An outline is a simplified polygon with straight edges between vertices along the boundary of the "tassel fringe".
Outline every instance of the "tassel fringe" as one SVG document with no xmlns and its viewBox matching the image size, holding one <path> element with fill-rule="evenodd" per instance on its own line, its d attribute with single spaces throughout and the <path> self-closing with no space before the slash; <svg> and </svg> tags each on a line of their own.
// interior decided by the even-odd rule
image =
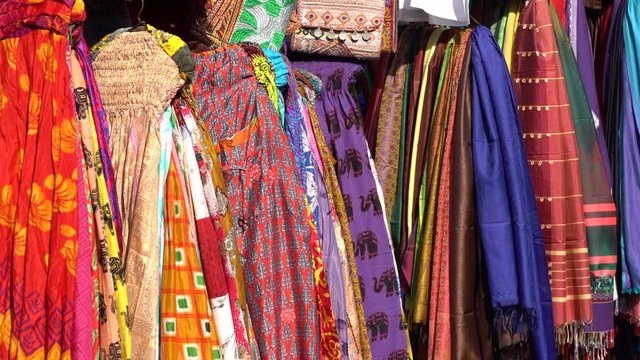
<svg viewBox="0 0 640 360">
<path fill-rule="evenodd" d="M 613 339 L 613 331 L 603 332 L 588 332 L 589 324 L 581 322 L 572 322 L 556 327 L 556 345 L 562 354 L 568 355 L 573 359 L 579 359 L 585 357 L 582 355 L 588 355 L 588 359 L 599 360 L 606 360 L 608 357 L 608 352 Z"/>
</svg>

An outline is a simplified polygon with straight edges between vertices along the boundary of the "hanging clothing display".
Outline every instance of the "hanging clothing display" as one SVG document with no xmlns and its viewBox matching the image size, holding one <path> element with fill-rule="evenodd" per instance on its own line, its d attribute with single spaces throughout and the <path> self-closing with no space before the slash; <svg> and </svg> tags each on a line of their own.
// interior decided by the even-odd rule
<svg viewBox="0 0 640 360">
<path fill-rule="evenodd" d="M 162 0 L 111 5 L 93 1 L 87 14 L 82 0 L 1 1 L 0 7 L 0 156 L 6 169 L 0 173 L 0 359 L 304 359 L 343 360 L 640 359 L 640 283 L 637 236 L 640 108 L 640 5 L 636 0 L 440 1 L 202 0 L 185 4 Z"/>
</svg>

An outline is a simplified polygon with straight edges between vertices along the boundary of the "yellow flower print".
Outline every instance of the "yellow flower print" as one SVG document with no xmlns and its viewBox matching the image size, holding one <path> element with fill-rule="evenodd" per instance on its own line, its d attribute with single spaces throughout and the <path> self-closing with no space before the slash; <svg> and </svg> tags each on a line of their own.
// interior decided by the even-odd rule
<svg viewBox="0 0 640 360">
<path fill-rule="evenodd" d="M 1 84 L 0 87 L 0 111 L 1 111 L 5 108 L 7 103 L 8 103 L 8 99 L 4 94 L 4 90 Z"/>
<path fill-rule="evenodd" d="M 30 86 L 30 79 L 28 75 L 26 74 L 21 74 L 19 78 L 19 81 L 21 89 L 26 92 L 29 90 Z"/>
<path fill-rule="evenodd" d="M 45 80 L 55 81 L 55 75 L 58 66 L 57 61 L 55 57 L 53 45 L 49 43 L 42 43 L 38 49 L 37 54 L 38 60 L 42 63 L 44 72 L 44 76 Z"/>
<path fill-rule="evenodd" d="M 68 270 L 71 275 L 76 276 L 76 263 L 78 249 L 76 240 L 68 239 L 70 240 L 66 240 L 64 246 L 60 250 L 61 255 L 65 262 Z"/>
<path fill-rule="evenodd" d="M 26 248 L 27 228 L 16 222 L 16 226 L 14 230 L 14 256 L 24 256 Z"/>
<path fill-rule="evenodd" d="M 54 98 L 52 98 L 52 113 L 55 118 L 57 115 L 57 111 L 58 109 L 57 104 L 57 100 Z"/>
<path fill-rule="evenodd" d="M 30 199 L 29 220 L 29 224 L 44 232 L 48 232 L 51 230 L 52 208 L 52 204 L 51 200 L 47 199 L 46 195 L 38 184 L 33 183 L 31 188 L 27 195 L 28 195 Z"/>
<path fill-rule="evenodd" d="M 76 231 L 72 226 L 68 225 L 62 225 L 60 229 L 62 235 L 66 237 L 73 237 L 76 235 Z"/>
<path fill-rule="evenodd" d="M 76 181 L 69 178 L 65 179 L 62 175 L 49 175 L 45 180 L 44 185 L 47 189 L 54 190 L 54 197 L 53 210 L 57 212 L 66 213 L 75 210 L 77 206 L 77 190 Z"/>
<path fill-rule="evenodd" d="M 16 54 L 20 38 L 15 37 L 13 38 L 9 38 L 2 41 L 3 46 L 5 51 L 5 56 L 9 65 L 9 67 L 15 71 L 16 70 L 17 58 Z"/>
<path fill-rule="evenodd" d="M 60 126 L 54 126 L 52 130 L 52 152 L 54 161 L 58 161 L 61 154 L 61 152 L 68 153 L 75 153 L 77 144 L 77 130 L 75 126 L 75 123 L 67 119 L 61 122 Z"/>
<path fill-rule="evenodd" d="M 39 120 L 41 109 L 41 99 L 39 95 L 35 93 L 31 93 L 29 99 L 29 106 L 28 131 L 28 135 L 36 135 L 38 131 Z"/>
<path fill-rule="evenodd" d="M 11 185 L 5 185 L 0 192 L 0 226 L 12 227 L 15 217 L 16 207 L 13 202 L 12 195 L 13 194 Z"/>
</svg>

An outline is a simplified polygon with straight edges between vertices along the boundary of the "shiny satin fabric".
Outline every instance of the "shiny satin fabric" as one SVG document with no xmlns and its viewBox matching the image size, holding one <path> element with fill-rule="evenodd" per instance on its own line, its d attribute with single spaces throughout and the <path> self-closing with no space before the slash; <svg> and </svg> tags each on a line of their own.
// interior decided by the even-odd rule
<svg viewBox="0 0 640 360">
<path fill-rule="evenodd" d="M 417 34 L 418 43 L 412 63 L 412 70 L 410 74 L 409 87 L 405 90 L 408 96 L 404 143 L 404 152 L 400 154 L 400 160 L 403 164 L 401 169 L 402 171 L 399 177 L 402 185 L 401 208 L 400 207 L 401 215 L 400 244 L 403 246 L 399 249 L 405 252 L 408 246 L 409 236 L 413 227 L 413 223 L 409 221 L 409 200 L 415 197 L 415 189 L 409 188 L 410 180 L 413 175 L 411 171 L 412 152 L 414 139 L 414 134 L 418 119 L 417 116 L 419 98 L 423 76 L 424 67 L 425 49 L 430 38 L 429 34 L 433 29 L 421 27 Z"/>
<path fill-rule="evenodd" d="M 409 162 L 407 166 L 409 179 L 406 188 L 410 195 L 408 196 L 406 209 L 407 213 L 407 226 L 409 226 L 407 244 L 406 249 L 399 254 L 400 261 L 402 262 L 403 272 L 405 276 L 406 286 L 409 287 L 412 283 L 416 241 L 419 237 L 422 223 L 419 220 L 418 211 L 420 188 L 420 181 L 423 170 L 422 164 L 426 134 L 428 128 L 429 118 L 423 118 L 423 111 L 426 100 L 426 89 L 430 78 L 433 83 L 433 74 L 429 78 L 429 65 L 433 56 L 439 38 L 443 31 L 443 28 L 435 28 L 429 34 L 426 46 L 425 44 L 422 77 L 419 92 L 416 113 L 415 127 L 410 146 L 411 151 L 408 156 Z M 418 152 L 420 147 L 423 152 Z"/>
<path fill-rule="evenodd" d="M 633 229 L 635 221 L 633 216 L 640 213 L 640 205 L 637 201 L 640 193 L 640 188 L 637 184 L 638 164 L 632 165 L 632 161 L 624 164 L 623 181 L 625 185 L 625 198 L 626 216 L 624 245 L 625 249 L 623 267 L 623 293 L 640 294 L 640 251 L 633 250 L 640 244 L 640 234 Z M 632 121 L 636 123 L 635 133 L 639 133 L 640 129 L 640 5 L 637 1 L 628 1 L 622 26 L 624 41 L 624 48 L 627 76 L 629 84 L 628 94 L 631 98 L 635 117 L 624 121 Z M 634 149 L 634 155 L 626 154 L 625 158 L 637 157 L 638 150 Z M 632 152 L 631 148 L 624 146 L 625 153 Z"/>
<path fill-rule="evenodd" d="M 432 290 L 431 286 L 432 270 L 432 259 L 434 239 L 437 196 L 437 185 L 439 181 L 443 147 L 444 143 L 441 117 L 434 116 L 430 125 L 430 135 L 428 141 L 428 157 L 427 168 L 429 172 L 425 189 L 426 196 L 425 213 L 422 243 L 418 251 L 415 270 L 416 271 L 415 284 L 412 288 L 415 300 L 412 311 L 412 321 L 416 324 L 427 324 L 428 312 L 430 305 L 429 295 Z M 443 61 L 437 98 L 439 104 L 447 101 L 441 97 L 441 89 L 450 75 L 452 67 L 448 66 L 451 56 L 453 44 L 452 40 L 447 43 Z"/>
<path fill-rule="evenodd" d="M 587 329 L 587 339 L 580 345 L 585 346 L 587 352 L 600 358 L 605 354 L 613 337 L 614 297 L 614 285 L 617 262 L 617 215 L 599 146 L 593 114 L 582 77 L 564 30 L 552 8 L 552 14 L 560 58 L 562 62 L 580 157 L 580 175 L 582 179 L 584 210 L 586 225 L 586 231 L 590 264 L 593 322 Z"/>
<path fill-rule="evenodd" d="M 431 129 L 433 122 L 433 111 L 438 99 L 437 95 L 446 71 L 444 60 L 448 42 L 457 31 L 452 29 L 447 30 L 437 29 L 431 35 L 435 45 L 431 59 L 428 65 L 427 79 L 434 79 L 426 84 L 421 111 L 421 130 L 418 136 L 418 143 L 416 163 L 416 172 L 414 182 L 414 192 L 419 194 L 413 210 L 417 215 L 417 219 L 413 219 L 417 224 L 417 228 L 413 228 L 415 234 L 410 235 L 407 254 L 405 254 L 404 265 L 413 262 L 413 275 L 411 279 L 411 295 L 415 298 L 418 283 L 425 287 L 428 295 L 429 289 L 429 281 L 431 268 L 430 262 L 432 242 L 428 237 L 425 241 L 428 208 L 427 204 L 428 192 L 431 176 L 429 172 L 434 170 L 433 166 L 427 166 L 429 142 L 433 133 Z M 418 265 L 422 267 L 428 273 L 419 275 Z M 424 258 L 420 258 L 423 245 L 426 246 Z M 418 276 L 425 276 L 419 282 Z"/>
<path fill-rule="evenodd" d="M 386 216 L 387 220 L 391 220 L 391 214 L 395 201 L 396 196 L 400 149 L 400 142 L 403 100 L 405 95 L 405 82 L 407 75 L 407 60 L 411 46 L 409 39 L 412 35 L 412 27 L 403 32 L 399 44 L 398 52 L 393 61 L 385 83 L 380 109 L 380 116 L 378 123 L 375 157 L 376 166 L 383 191 Z M 398 239 L 394 239 L 395 246 L 399 245 Z"/>
<path fill-rule="evenodd" d="M 471 40 L 466 47 L 460 75 L 452 149 L 451 194 L 451 216 L 450 273 L 449 271 L 451 318 L 451 358 L 458 360 L 489 360 L 493 358 L 493 352 L 490 334 L 491 328 L 484 288 L 480 259 L 479 242 L 477 238 L 472 145 L 472 125 L 471 72 L 470 68 L 471 56 Z"/>
<path fill-rule="evenodd" d="M 437 185 L 437 199 L 435 233 L 435 242 L 433 252 L 433 267 L 432 272 L 429 317 L 429 359 L 450 359 L 452 350 L 451 339 L 451 313 L 450 294 L 451 284 L 448 279 L 451 269 L 450 259 L 451 235 L 451 190 L 450 185 L 452 180 L 451 173 L 453 167 L 452 158 L 453 130 L 455 124 L 459 82 L 464 58 L 471 33 L 470 28 L 457 32 L 452 40 L 453 48 L 451 52 L 451 78 L 443 85 L 443 94 L 446 100 L 440 102 L 436 112 L 436 122 L 439 117 L 443 117 L 443 136 L 442 169 L 440 181 Z"/>
<path fill-rule="evenodd" d="M 512 70 L 525 145 L 538 206 L 541 225 L 550 272 L 554 319 L 558 344 L 571 342 L 574 334 L 592 320 L 591 300 L 585 222 L 582 197 L 582 186 L 579 175 L 579 155 L 566 87 L 552 25 L 549 4 L 544 1 L 531 1 L 521 14 L 514 47 L 514 58 Z"/>
<path fill-rule="evenodd" d="M 492 307 L 495 313 L 494 324 L 504 324 L 504 327 L 495 327 L 498 337 L 512 341 L 511 333 L 517 333 L 524 339 L 530 339 L 532 352 L 536 359 L 554 359 L 556 355 L 549 283 L 544 252 L 544 244 L 525 152 L 511 79 L 504 63 L 500 66 L 502 55 L 487 29 L 481 27 L 474 30 L 472 55 L 473 93 L 473 154 L 478 228 L 482 245 Z M 523 350 L 525 355 L 529 346 L 525 341 Z M 526 324 L 519 323 L 517 319 L 526 319 Z"/>
</svg>

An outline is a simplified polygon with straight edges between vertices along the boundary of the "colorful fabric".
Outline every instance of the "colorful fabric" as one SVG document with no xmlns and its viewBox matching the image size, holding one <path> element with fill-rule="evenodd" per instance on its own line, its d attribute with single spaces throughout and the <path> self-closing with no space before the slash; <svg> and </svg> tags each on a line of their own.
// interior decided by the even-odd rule
<svg viewBox="0 0 640 360">
<path fill-rule="evenodd" d="M 279 50 L 283 43 L 285 35 L 285 31 L 289 21 L 291 13 L 295 5 L 295 0 L 244 0 L 244 4 L 234 28 L 231 38 L 231 43 L 244 42 L 257 44 L 264 48 L 269 48 L 273 50 Z"/>
<path fill-rule="evenodd" d="M 413 36 L 411 29 L 407 29 L 401 35 L 398 52 L 395 56 L 385 82 L 380 108 L 380 116 L 378 123 L 375 157 L 376 166 L 381 180 L 384 197 L 386 215 L 387 219 L 391 219 L 391 212 L 395 203 L 398 180 L 398 171 L 400 155 L 400 144 L 402 112 L 405 85 L 408 69 L 407 58 L 411 49 L 410 42 L 405 39 Z M 329 123 L 331 131 L 335 131 L 333 123 Z M 400 239 L 394 239 L 397 247 Z"/>
<path fill-rule="evenodd" d="M 579 345 L 586 347 L 587 352 L 601 358 L 605 355 L 610 344 L 613 340 L 614 318 L 615 307 L 614 300 L 614 286 L 617 263 L 617 224 L 616 207 L 613 200 L 597 139 L 597 135 L 593 114 L 580 72 L 567 37 L 557 16 L 551 9 L 559 52 L 563 67 L 580 157 L 580 173 L 582 181 L 585 220 L 588 249 L 593 313 L 593 323 L 588 327 L 587 339 Z"/>
<path fill-rule="evenodd" d="M 74 327 L 74 310 L 76 295 L 76 275 L 79 240 L 78 233 L 86 234 L 87 229 L 78 229 L 78 170 L 79 132 L 74 115 L 74 106 L 67 55 L 70 45 L 64 33 L 68 31 L 69 24 L 83 14 L 82 1 L 74 6 L 74 2 L 44 1 L 34 5 L 18 1 L 7 1 L 0 5 L 0 131 L 0 157 L 5 165 L 0 175 L 0 301 L 0 358 L 16 358 L 33 359 L 70 357 L 76 331 Z M 86 206 L 86 199 L 80 199 L 81 206 Z"/>
<path fill-rule="evenodd" d="M 520 115 L 524 141 L 527 152 L 530 170 L 537 202 L 550 276 L 556 339 L 558 345 L 572 342 L 575 334 L 582 331 L 584 325 L 592 321 L 592 315 L 587 246 L 581 177 L 579 153 L 563 71 L 552 25 L 549 4 L 544 1 L 532 1 L 526 6 L 521 14 L 514 47 L 515 55 L 512 65 L 512 72 Z"/>
<path fill-rule="evenodd" d="M 233 318 L 233 324 L 236 337 L 237 351 L 238 358 L 243 359 L 257 358 L 259 354 L 249 313 L 246 300 L 243 270 L 240 261 L 240 255 L 236 239 L 239 234 L 238 227 L 234 225 L 223 176 L 217 153 L 208 132 L 203 127 L 202 122 L 195 123 L 193 118 L 186 115 L 185 120 L 188 127 L 196 130 L 190 130 L 192 135 L 197 141 L 196 157 L 199 165 L 201 178 L 205 179 L 205 196 L 210 213 L 213 214 L 215 228 L 219 238 L 223 256 L 225 276 Z M 194 107 L 190 105 L 191 114 L 196 114 Z"/>
<path fill-rule="evenodd" d="M 441 176 L 442 162 L 442 155 L 444 144 L 443 117 L 436 121 L 436 110 L 443 108 L 441 103 L 445 101 L 442 93 L 446 79 L 450 78 L 449 72 L 454 69 L 450 65 L 453 42 L 450 36 L 440 49 L 442 53 L 442 65 L 439 77 L 432 116 L 429 122 L 429 136 L 427 140 L 427 156 L 421 197 L 424 198 L 424 210 L 422 242 L 416 248 L 416 264 L 414 270 L 418 276 L 413 277 L 414 282 L 411 289 L 414 301 L 411 316 L 414 324 L 428 324 L 429 314 L 428 309 L 431 301 L 430 296 L 433 292 L 432 283 L 435 258 L 435 232 L 437 197 L 437 185 Z M 433 354 L 432 343 L 428 343 L 426 354 Z"/>
<path fill-rule="evenodd" d="M 122 218 L 116 192 L 116 186 L 109 145 L 109 126 L 98 89 L 94 73 L 91 57 L 91 53 L 87 45 L 84 41 L 80 41 L 76 47 L 76 54 L 82 68 L 87 86 L 87 90 L 90 100 L 94 123 L 96 129 L 100 155 L 99 157 L 102 170 L 106 179 L 109 195 L 109 201 L 111 205 L 113 223 L 116 230 L 117 237 L 121 242 L 122 236 Z"/>
<path fill-rule="evenodd" d="M 429 334 L 429 359 L 447 358 L 451 357 L 451 308 L 450 297 L 451 285 L 448 279 L 450 268 L 450 235 L 451 229 L 450 206 L 451 165 L 451 156 L 453 140 L 453 129 L 455 125 L 455 110 L 457 102 L 458 83 L 467 46 L 471 33 L 470 29 L 456 34 L 450 42 L 451 52 L 450 74 L 445 78 L 441 93 L 441 99 L 434 113 L 434 124 L 440 123 L 441 139 L 441 155 L 436 157 L 437 161 L 441 163 L 439 182 L 433 187 L 437 189 L 436 223 L 434 225 L 434 239 L 432 272 L 431 277 L 430 304 L 428 324 Z"/>
<path fill-rule="evenodd" d="M 629 1 L 626 7 L 626 11 L 622 22 L 626 70 L 629 86 L 626 96 L 630 96 L 635 117 L 624 121 L 635 121 L 636 129 L 633 133 L 637 134 L 640 130 L 640 58 L 640 22 L 640 5 L 635 1 Z M 636 199 L 637 190 L 633 184 L 635 182 L 630 178 L 636 178 L 630 174 L 638 174 L 633 172 L 634 166 L 625 166 L 624 174 L 625 192 L 630 199 L 625 210 L 628 209 L 627 218 L 623 235 L 623 247 L 624 255 L 622 264 L 623 278 L 623 293 L 640 294 L 640 252 L 632 250 L 640 243 L 640 237 L 637 232 L 632 230 L 632 217 L 628 214 L 637 213 L 637 204 L 633 205 L 632 199 Z M 632 151 L 637 152 L 637 146 Z"/>
<path fill-rule="evenodd" d="M 195 141 L 190 132 L 196 132 L 197 128 L 194 120 L 190 121 L 191 129 L 187 126 L 185 119 L 193 116 L 187 106 L 180 107 L 174 102 L 174 110 L 180 126 L 179 131 L 182 142 L 181 162 L 183 172 L 188 178 L 188 187 L 195 220 L 198 247 L 211 310 L 216 330 L 220 343 L 222 358 L 228 358 L 235 359 L 238 353 L 237 349 L 233 318 L 223 266 L 223 261 L 220 249 L 220 237 L 224 236 L 220 228 L 217 232 L 214 225 L 214 219 L 211 215 L 208 208 L 203 184 L 197 160 Z"/>
<path fill-rule="evenodd" d="M 101 48 L 94 58 L 96 81 L 99 86 L 110 128 L 110 149 L 119 202 L 123 216 L 123 246 L 126 272 L 124 276 L 128 286 L 130 320 L 132 324 L 132 358 L 154 358 L 158 350 L 158 331 L 160 327 L 158 320 L 160 281 L 160 264 L 162 223 L 158 217 L 148 215 L 161 213 L 162 206 L 158 199 L 158 187 L 164 186 L 159 173 L 160 152 L 161 146 L 158 125 L 158 121 L 177 90 L 184 82 L 175 63 L 158 44 L 155 38 L 149 32 L 121 32 Z"/>
<path fill-rule="evenodd" d="M 234 28 L 242 10 L 243 1 L 233 0 L 209 0 L 205 2 L 206 20 L 203 21 L 210 35 L 209 36 L 212 43 L 221 45 L 221 43 L 228 42 L 232 36 Z"/>
<path fill-rule="evenodd" d="M 312 156 L 310 143 L 306 131 L 300 104 L 300 98 L 295 76 L 287 60 L 281 65 L 288 75 L 287 80 L 288 85 L 285 100 L 286 107 L 284 129 L 294 154 L 300 175 L 301 184 L 305 192 L 306 197 L 305 202 L 311 233 L 310 245 L 312 249 L 313 262 L 318 312 L 320 316 L 322 351 L 324 358 L 337 359 L 341 357 L 341 343 L 338 338 L 335 319 L 332 309 L 331 295 L 329 291 L 327 277 L 325 270 L 323 253 L 318 233 L 317 222 L 318 202 L 318 192 L 314 161 Z M 283 69 L 272 69 L 276 74 Z M 257 73 L 261 72 L 254 68 Z"/>
<path fill-rule="evenodd" d="M 363 70 L 360 64 L 340 62 L 298 62 L 296 66 L 310 71 L 320 77 L 325 85 L 315 107 L 327 144 L 337 156 L 337 171 L 351 233 L 354 237 L 356 262 L 364 299 L 363 305 L 368 327 L 372 354 L 410 354 L 408 339 L 403 320 L 399 294 L 399 283 L 392 250 L 383 214 L 384 210 L 379 198 L 374 178 L 368 163 L 368 148 L 362 126 L 362 115 L 350 91 L 355 81 L 355 76 Z"/>
<path fill-rule="evenodd" d="M 304 206 L 304 192 L 301 185 L 289 180 L 298 176 L 291 150 L 287 145 L 286 136 L 278 124 L 278 115 L 269 104 L 267 93 L 257 82 L 250 58 L 241 47 L 231 47 L 196 54 L 196 77 L 194 83 L 194 93 L 198 106 L 199 115 L 206 125 L 214 143 L 219 148 L 224 177 L 227 184 L 229 202 L 241 233 L 238 246 L 246 262 L 244 268 L 248 303 L 261 357 L 270 358 L 318 359 L 321 353 L 319 319 L 317 311 L 309 227 Z M 291 216 L 282 216 L 285 212 Z"/>
<path fill-rule="evenodd" d="M 477 216 L 475 211 L 473 157 L 473 137 L 472 94 L 471 51 L 473 34 L 467 45 L 462 62 L 456 105 L 452 144 L 452 163 L 456 165 L 452 170 L 451 179 L 451 228 L 450 253 L 456 256 L 451 256 L 449 278 L 450 286 L 451 342 L 451 358 L 456 359 L 491 359 L 493 354 L 490 315 L 486 310 L 485 279 L 481 260 L 480 241 L 476 227 Z"/>
<path fill-rule="evenodd" d="M 78 147 L 78 180 L 77 184 L 78 194 L 78 253 L 76 269 L 76 295 L 74 313 L 74 325 L 76 329 L 91 329 L 91 331 L 84 331 L 76 335 L 71 354 L 72 358 L 95 358 L 99 352 L 93 337 L 98 337 L 98 320 L 94 313 L 93 309 L 98 307 L 97 298 L 95 291 L 93 259 L 96 248 L 96 242 L 93 233 L 93 221 L 89 215 L 92 211 L 91 204 L 91 195 L 85 169 L 86 165 L 82 149 Z M 79 60 L 74 51 L 70 57 L 71 73 L 72 79 L 85 79 Z"/>
<path fill-rule="evenodd" d="M 334 209 L 330 199 L 319 163 L 321 160 L 313 132 L 311 121 L 306 100 L 299 91 L 298 104 L 303 120 L 305 138 L 303 142 L 308 183 L 304 186 L 307 192 L 307 200 L 310 205 L 322 251 L 322 258 L 325 265 L 326 274 L 331 303 L 331 307 L 336 324 L 336 329 L 341 345 L 342 358 L 345 359 L 349 357 L 348 343 L 354 343 L 356 339 L 350 338 L 347 313 L 349 311 L 355 312 L 354 307 L 348 310 L 347 297 L 345 290 L 344 276 L 342 264 L 346 265 L 347 261 L 343 245 L 341 250 L 336 237 L 340 236 L 339 224 L 336 218 Z M 298 85 L 298 89 L 303 88 Z"/>
<path fill-rule="evenodd" d="M 296 51 L 313 54 L 364 59 L 369 58 L 378 58 L 383 51 L 391 52 L 395 50 L 396 35 L 395 0 L 351 0 L 346 4 L 328 0 L 297 0 L 294 29 L 291 41 L 291 48 Z"/>
<path fill-rule="evenodd" d="M 117 304 L 118 299 L 125 306 L 124 310 L 126 315 L 126 298 L 122 298 L 126 293 L 126 288 L 118 292 L 122 286 L 121 262 L 119 256 L 111 260 L 109 253 L 109 243 L 117 242 L 113 225 L 109 218 L 111 212 L 107 194 L 101 191 L 98 182 L 98 171 L 96 167 L 96 156 L 100 152 L 95 148 L 96 142 L 93 129 L 94 125 L 84 81 L 79 63 L 71 59 L 72 76 L 76 105 L 76 114 L 79 125 L 88 183 L 91 196 L 92 224 L 94 224 L 95 237 L 99 254 L 99 266 L 100 270 L 98 304 L 100 326 L 99 332 L 100 342 L 100 354 L 120 358 L 122 344 L 118 321 L 119 310 Z M 125 329 L 123 336 L 129 336 Z"/>
<path fill-rule="evenodd" d="M 594 125 L 596 129 L 598 146 L 604 168 L 610 188 L 612 187 L 612 183 L 611 167 L 609 160 L 608 152 L 605 141 L 602 123 L 602 114 L 596 88 L 596 78 L 594 64 L 594 46 L 592 46 L 590 29 L 584 4 L 586 1 L 580 0 L 576 0 L 576 34 L 577 38 L 574 46 L 574 53 L 582 80 L 588 99 L 594 120 Z"/>
<path fill-rule="evenodd" d="M 531 340 L 531 349 L 536 359 L 556 359 L 550 291 L 542 237 L 531 180 L 528 170 L 525 151 L 511 78 L 499 49 L 487 28 L 475 28 L 472 37 L 473 154 L 477 217 L 492 306 L 494 310 L 494 322 L 511 324 L 510 328 L 499 327 L 494 330 L 515 332 L 525 336 L 527 325 Z M 525 325 L 516 321 L 524 315 Z M 502 62 L 501 69 L 496 67 Z"/>
<path fill-rule="evenodd" d="M 347 212 L 339 184 L 335 167 L 337 163 L 326 143 L 314 106 L 310 106 L 309 111 L 311 124 L 318 146 L 325 171 L 324 177 L 329 197 L 334 207 L 337 221 L 339 225 L 340 236 L 337 236 L 338 244 L 342 259 L 341 263 L 344 280 L 349 322 L 349 335 L 355 340 L 348 346 L 349 359 L 372 359 L 372 355 L 366 325 L 362 299 L 364 294 L 361 290 L 361 284 L 356 265 L 354 250 Z"/>
<path fill-rule="evenodd" d="M 423 54 L 421 63 L 414 66 L 422 67 L 419 77 L 419 83 L 415 84 L 417 95 L 417 102 L 415 105 L 415 124 L 412 131 L 411 140 L 407 147 L 408 152 L 406 158 L 408 162 L 406 166 L 408 170 L 408 179 L 405 180 L 407 196 L 406 207 L 407 240 L 406 249 L 401 254 L 401 259 L 404 276 L 406 277 L 406 285 L 410 285 L 413 280 L 413 275 L 416 240 L 421 235 L 420 231 L 420 224 L 418 221 L 419 194 L 420 190 L 419 181 L 423 172 L 422 161 L 424 157 L 425 134 L 431 117 L 423 118 L 423 113 L 425 105 L 427 84 L 428 80 L 435 81 L 429 77 L 429 64 L 431 60 L 435 49 L 436 43 L 444 29 L 442 28 L 435 28 L 426 37 L 426 42 L 421 50 L 419 49 Z M 416 81 L 415 75 L 413 80 Z"/>
<path fill-rule="evenodd" d="M 161 328 L 161 339 L 160 358 L 167 359 L 171 358 L 186 359 L 194 358 L 203 359 L 223 359 L 209 306 L 206 285 L 194 239 L 190 232 L 190 222 L 186 200 L 185 184 L 181 183 L 176 163 L 178 159 L 175 146 L 172 152 L 166 186 L 164 216 L 165 231 L 162 276 L 161 312 L 160 316 Z"/>
</svg>

